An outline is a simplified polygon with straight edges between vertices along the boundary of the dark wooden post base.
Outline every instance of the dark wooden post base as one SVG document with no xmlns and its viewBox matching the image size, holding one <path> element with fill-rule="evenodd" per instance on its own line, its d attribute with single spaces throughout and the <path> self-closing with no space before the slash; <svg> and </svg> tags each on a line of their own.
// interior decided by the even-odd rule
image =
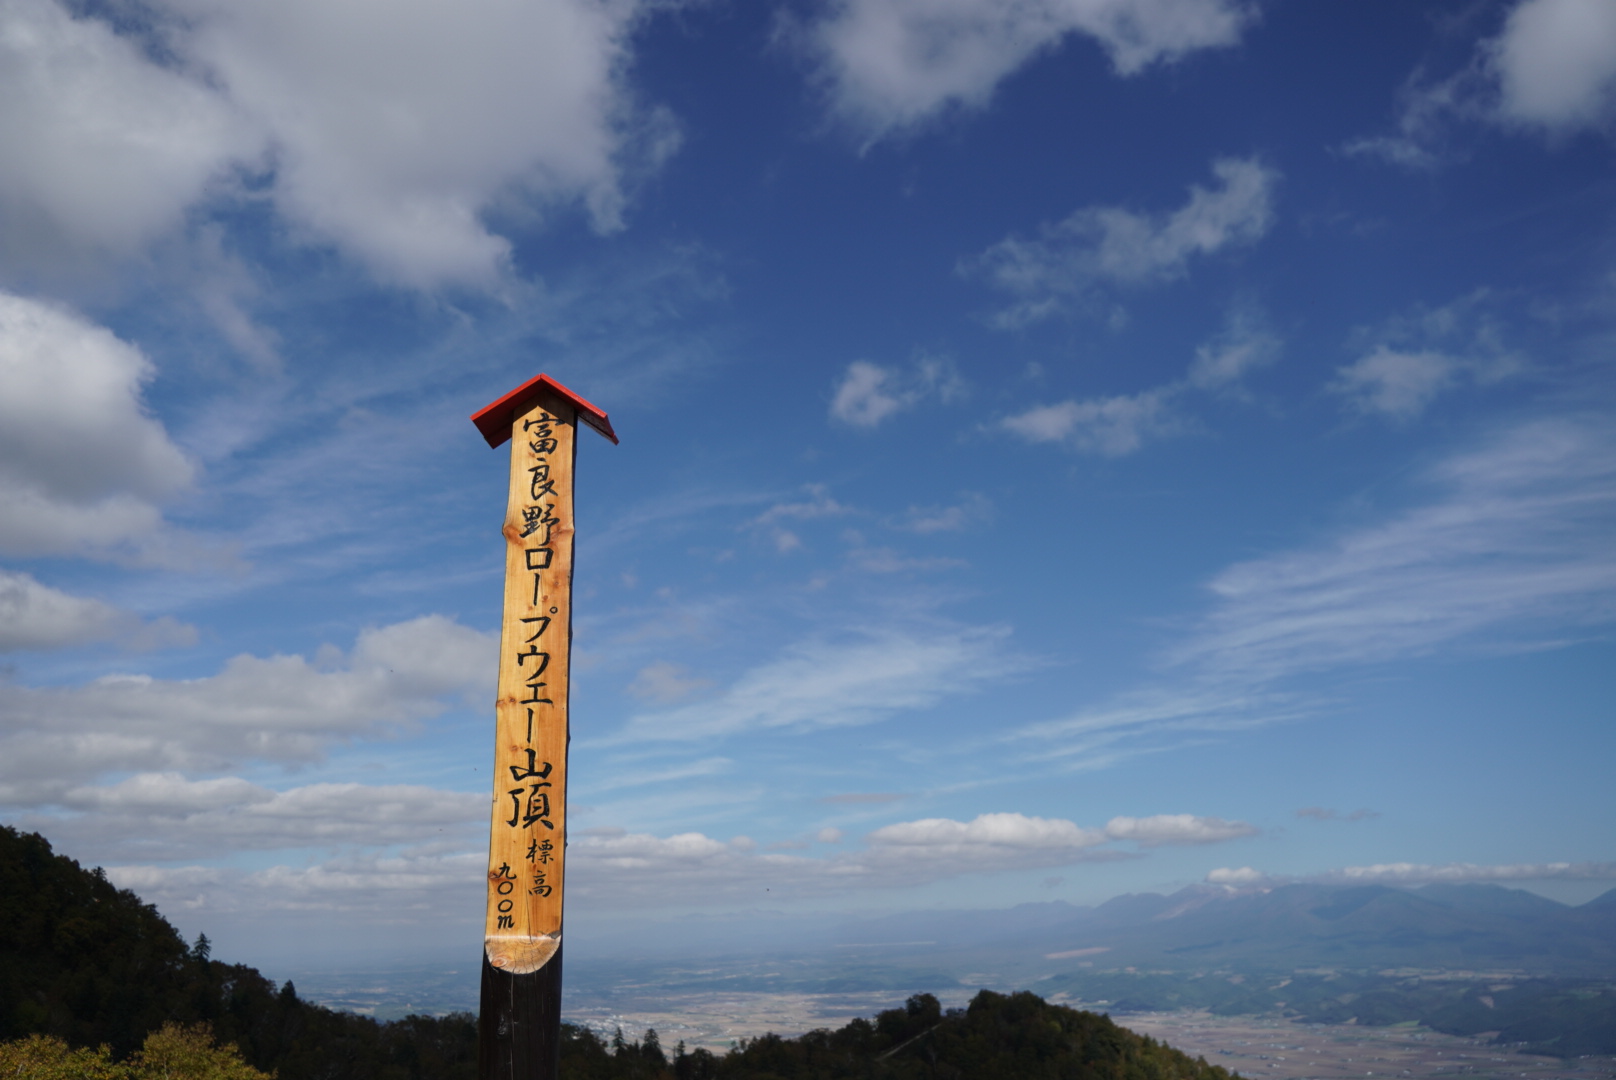
<svg viewBox="0 0 1616 1080">
<path fill-rule="evenodd" d="M 562 983 L 562 956 L 560 948 L 538 972 L 516 976 L 492 967 L 484 955 L 482 967 L 479 1031 L 479 1080 L 556 1080 L 559 1075 L 560 1016 Z"/>
</svg>

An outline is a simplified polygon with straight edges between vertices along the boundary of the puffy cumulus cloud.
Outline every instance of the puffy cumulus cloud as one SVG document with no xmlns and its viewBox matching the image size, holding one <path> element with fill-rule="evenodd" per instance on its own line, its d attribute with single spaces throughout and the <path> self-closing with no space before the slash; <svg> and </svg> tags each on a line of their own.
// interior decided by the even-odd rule
<svg viewBox="0 0 1616 1080">
<path fill-rule="evenodd" d="M 121 35 L 100 19 L 75 16 L 54 0 L 7 0 L 0 4 L 0 137 L 7 149 L 0 157 L 0 234 L 6 262 L 47 259 L 61 245 L 126 253 L 181 222 L 185 209 L 235 162 L 252 157 L 262 143 L 254 125 L 216 91 L 193 74 L 156 65 L 137 41 Z"/>
<path fill-rule="evenodd" d="M 1086 828 L 1068 820 L 1006 812 L 982 814 L 968 821 L 934 818 L 893 823 L 868 833 L 863 848 L 820 858 L 758 850 L 745 836 L 725 842 L 695 832 L 663 837 L 612 831 L 575 839 L 569 849 L 569 890 L 581 890 L 596 904 L 635 906 L 669 898 L 758 895 L 765 891 L 818 895 L 872 888 L 904 887 L 971 874 L 1005 872 L 1132 857 L 1111 844 L 1121 838 L 1144 844 L 1143 836 L 1154 837 L 1154 843 L 1209 843 L 1251 834 L 1249 825 L 1175 814 L 1137 820 L 1136 836 L 1114 837 L 1110 829 Z M 830 845 L 844 840 L 841 830 L 823 829 L 816 838 Z"/>
<path fill-rule="evenodd" d="M 1157 63 L 1174 61 L 1193 51 L 1235 44 L 1255 15 L 1255 6 L 1230 0 L 1040 0 L 1011 4 L 985 0 L 837 0 L 819 20 L 803 29 L 799 39 L 816 64 L 816 72 L 834 114 L 868 145 L 887 135 L 917 127 L 954 107 L 983 107 L 999 83 L 1023 64 L 1075 33 L 1091 37 L 1106 50 L 1118 75 L 1134 75 Z"/>
<path fill-rule="evenodd" d="M 1616 8 L 1602 0 L 1525 0 L 1511 11 L 1503 30 L 1488 49 L 1500 89 L 1499 111 L 1505 119 L 1555 130 L 1608 126 L 1616 112 Z"/>
<path fill-rule="evenodd" d="M 1105 830 L 1080 827 L 1071 821 L 1030 816 L 1017 813 L 986 813 L 966 822 L 943 818 L 931 818 L 885 826 L 868 834 L 869 860 L 888 866 L 922 866 L 956 864 L 991 869 L 1023 868 L 1062 865 L 1083 858 L 1110 839 Z"/>
<path fill-rule="evenodd" d="M 377 893 L 410 901 L 396 908 L 388 901 L 390 916 L 406 922 L 445 914 L 455 904 L 477 909 L 485 874 L 484 851 L 465 846 L 464 833 L 486 821 L 487 798 L 418 788 L 317 785 L 276 793 L 239 780 L 192 782 L 169 776 L 136 777 L 103 797 L 106 809 L 131 812 L 158 831 L 148 859 L 183 857 L 166 822 L 211 812 L 220 820 L 203 824 L 183 842 L 199 849 L 221 839 L 241 847 L 351 846 L 359 850 L 314 865 L 273 867 L 255 872 L 191 866 L 129 865 L 108 870 L 112 881 L 160 904 L 220 913 L 311 910 L 373 912 Z M 1111 846 L 1109 831 L 1018 813 L 988 813 L 967 821 L 937 818 L 894 823 L 871 832 L 857 850 L 835 850 L 847 840 L 841 829 L 821 828 L 813 838 L 832 852 L 818 857 L 778 850 L 811 848 L 808 843 L 785 843 L 763 850 L 746 835 L 721 840 L 695 831 L 662 836 L 608 827 L 573 831 L 567 850 L 568 896 L 592 910 L 654 908 L 760 898 L 768 891 L 782 898 L 846 894 L 860 890 L 900 888 L 972 874 L 1009 872 L 1131 856 Z M 423 843 L 435 827 L 456 835 L 437 844 Z M 386 845 L 405 845 L 396 852 L 378 850 Z"/>
<path fill-rule="evenodd" d="M 170 63 L 159 62 L 130 35 L 93 16 L 75 17 L 54 0 L 9 0 L 0 7 L 0 126 L 11 150 L 0 164 L 0 218 L 8 234 L 44 251 L 56 239 L 125 251 L 178 224 L 218 178 L 239 169 L 259 174 L 273 203 L 302 239 L 335 245 L 387 280 L 417 287 L 493 283 L 508 259 L 509 243 L 490 229 L 486 217 L 511 201 L 540 206 L 582 202 L 603 231 L 620 226 L 626 188 L 677 147 L 677 128 L 665 111 L 639 107 L 626 83 L 630 39 L 649 6 L 637 0 L 472 0 L 451 6 L 419 0 L 378 8 L 365 0 L 295 0 L 269 5 L 240 5 L 217 0 L 160 0 L 152 6 Z"/>
<path fill-rule="evenodd" d="M 379 919 L 395 924 L 442 925 L 447 917 L 459 921 L 467 910 L 480 913 L 486 878 L 486 855 L 478 851 L 452 854 L 412 852 L 400 854 L 360 853 L 308 866 L 276 866 L 255 872 L 218 867 L 133 865 L 107 867 L 108 879 L 166 910 L 251 915 L 292 912 L 364 915 L 367 922 Z"/>
<path fill-rule="evenodd" d="M 1439 883 L 1569 880 L 1616 880 L 1616 862 L 1554 862 L 1534 864 L 1483 864 L 1461 863 L 1433 864 L 1393 863 L 1344 868 L 1311 875 L 1271 875 L 1249 867 L 1215 869 L 1206 876 L 1207 883 L 1238 888 L 1266 888 L 1293 883 L 1417 885 Z"/>
<path fill-rule="evenodd" d="M 1616 131 L 1616 10 L 1602 0 L 1522 0 L 1510 10 L 1498 35 L 1478 43 L 1468 65 L 1446 76 L 1434 79 L 1417 70 L 1401 90 L 1396 133 L 1353 140 L 1344 147 L 1346 153 L 1373 156 L 1410 168 L 1431 169 L 1462 154 L 1455 149 L 1458 128 L 1466 122 L 1535 131 L 1555 138 L 1584 130 Z"/>
<path fill-rule="evenodd" d="M 362 632 L 348 658 L 333 650 L 318 665 L 300 656 L 236 656 L 216 675 L 184 681 L 163 680 L 141 675 L 111 675 L 82 686 L 39 688 L 0 683 L 0 804 L 16 807 L 66 806 L 70 792 L 80 791 L 108 773 L 216 771 L 247 760 L 290 763 L 317 760 L 333 741 L 378 735 L 442 712 L 452 698 L 492 691 L 497 653 L 494 638 L 439 616 L 430 616 Z"/>
<path fill-rule="evenodd" d="M 30 575 L 0 570 L 0 652 L 58 648 L 113 636 L 127 617 L 124 612 L 96 600 L 73 596 L 41 584 Z"/>
<path fill-rule="evenodd" d="M 1217 868 L 1207 874 L 1206 881 L 1210 884 L 1241 888 L 1267 885 L 1271 880 L 1269 876 L 1248 866 L 1237 868 Z"/>
<path fill-rule="evenodd" d="M 900 711 L 918 709 L 976 690 L 1025 666 L 1003 648 L 1008 631 L 998 628 L 941 629 L 930 633 L 885 630 L 848 633 L 840 642 L 812 641 L 796 645 L 777 658 L 749 670 L 727 688 L 700 703 L 633 717 L 617 740 L 706 738 L 767 729 L 792 731 L 873 723 Z"/>
<path fill-rule="evenodd" d="M 0 570 L 0 652 L 55 649 L 113 638 L 128 650 L 137 651 L 191 644 L 197 639 L 195 628 L 166 616 L 144 623 L 134 615 L 92 598 L 78 597 L 42 584 L 30 575 Z"/>
<path fill-rule="evenodd" d="M 1148 439 L 1170 435 L 1181 429 L 1181 422 L 1173 413 L 1170 403 L 1177 388 L 1168 387 L 1144 391 L 1138 394 L 1068 401 L 1033 408 L 1001 420 L 1002 428 L 1031 443 L 1063 443 L 1075 449 L 1110 457 L 1124 456 L 1140 449 Z"/>
<path fill-rule="evenodd" d="M 600 229 L 619 226 L 625 170 L 654 166 L 678 142 L 671 120 L 662 112 L 637 110 L 625 83 L 630 38 L 647 6 L 630 0 L 474 0 L 449 6 L 424 0 L 378 7 L 363 0 L 294 0 L 268 5 L 244 5 L 215 0 L 165 0 L 193 28 L 183 41 L 187 54 L 217 77 L 234 105 L 269 131 L 274 154 L 274 199 L 288 219 L 357 256 L 385 277 L 413 285 L 487 281 L 507 258 L 509 243 L 489 230 L 482 216 L 503 198 L 529 198 L 542 203 L 582 199 Z"/>
<path fill-rule="evenodd" d="M 1504 429 L 1476 447 L 1443 460 L 1425 476 L 1437 497 L 1379 523 L 1354 528 L 1327 545 L 1234 564 L 1209 582 L 1218 605 L 1174 659 L 1199 664 L 1220 679 L 1264 680 L 1300 671 L 1417 657 L 1445 644 L 1489 632 L 1492 643 L 1533 647 L 1543 626 L 1555 642 L 1616 620 L 1616 442 L 1608 416 L 1541 420 Z"/>
<path fill-rule="evenodd" d="M 1168 281 L 1183 275 L 1193 257 L 1210 255 L 1226 248 L 1252 245 L 1265 235 L 1273 223 L 1273 192 L 1280 174 L 1256 158 L 1214 160 L 1215 187 L 1192 186 L 1189 200 L 1177 210 L 1163 214 L 1143 214 L 1119 207 L 1083 207 L 1058 224 L 1042 226 L 1038 239 L 1005 238 L 959 266 L 962 273 L 983 278 L 994 287 L 1019 298 L 995 317 L 998 324 L 1008 328 L 1020 327 L 1061 312 L 1091 296 L 1094 289 L 1104 283 L 1137 286 Z"/>
<path fill-rule="evenodd" d="M 154 556 L 153 544 L 162 527 L 159 504 L 191 483 L 195 468 L 143 406 L 142 388 L 156 373 L 141 351 L 63 308 L 0 291 L 0 552 L 17 555 L 93 553 Z"/>
<path fill-rule="evenodd" d="M 935 358 L 921 358 L 910 372 L 880 366 L 864 361 L 856 361 L 850 364 L 837 387 L 830 408 L 831 418 L 851 426 L 873 429 L 890 416 L 913 407 L 930 398 L 947 402 L 962 396 L 964 385 L 950 364 Z"/>
<path fill-rule="evenodd" d="M 1203 817 L 1187 814 L 1164 814 L 1141 818 L 1121 816 L 1109 820 L 1104 831 L 1106 836 L 1114 840 L 1134 842 L 1144 847 L 1168 845 L 1195 845 L 1221 842 L 1259 834 L 1260 830 L 1246 822 L 1230 821 L 1215 817 Z"/>
<path fill-rule="evenodd" d="M 1351 408 L 1361 413 L 1378 414 L 1396 420 L 1406 421 L 1420 414 L 1434 398 L 1457 382 L 1461 364 L 1456 358 L 1434 351 L 1398 351 L 1382 345 L 1353 363 L 1340 369 L 1329 389 L 1345 397 Z"/>
<path fill-rule="evenodd" d="M 220 851 L 269 850 L 330 846 L 373 848 L 440 841 L 463 843 L 488 825 L 488 796 L 448 791 L 416 785 L 367 785 L 355 783 L 323 783 L 276 791 L 237 777 L 192 780 L 176 772 L 137 774 L 111 785 L 78 785 L 59 794 L 56 804 L 64 813 L 27 820 L 77 850 L 110 850 L 125 858 L 177 859 L 207 857 Z"/>
</svg>

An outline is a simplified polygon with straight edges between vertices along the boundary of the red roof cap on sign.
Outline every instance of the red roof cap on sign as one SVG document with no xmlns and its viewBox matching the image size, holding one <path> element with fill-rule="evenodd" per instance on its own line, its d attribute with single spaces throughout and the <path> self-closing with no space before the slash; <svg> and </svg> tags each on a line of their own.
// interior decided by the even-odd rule
<svg viewBox="0 0 1616 1080">
<path fill-rule="evenodd" d="M 510 438 L 512 425 L 516 416 L 540 389 L 546 389 L 559 396 L 576 409 L 579 418 L 616 445 L 619 441 L 605 412 L 547 375 L 542 373 L 472 415 L 471 419 L 490 446 L 497 448 Z"/>
</svg>

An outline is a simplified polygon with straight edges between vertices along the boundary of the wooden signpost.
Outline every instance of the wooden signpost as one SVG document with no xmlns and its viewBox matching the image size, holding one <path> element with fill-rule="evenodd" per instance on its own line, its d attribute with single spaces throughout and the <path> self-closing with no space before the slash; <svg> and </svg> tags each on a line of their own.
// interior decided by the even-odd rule
<svg viewBox="0 0 1616 1080">
<path fill-rule="evenodd" d="M 506 543 L 505 589 L 497 695 L 493 794 L 479 1034 L 479 1080 L 553 1080 L 558 1075 L 564 866 L 566 855 L 566 804 L 574 532 L 573 492 L 577 423 L 580 419 L 616 444 L 618 440 L 605 413 L 542 373 L 471 417 L 491 448 L 512 441 L 509 490 L 503 533 Z"/>
</svg>

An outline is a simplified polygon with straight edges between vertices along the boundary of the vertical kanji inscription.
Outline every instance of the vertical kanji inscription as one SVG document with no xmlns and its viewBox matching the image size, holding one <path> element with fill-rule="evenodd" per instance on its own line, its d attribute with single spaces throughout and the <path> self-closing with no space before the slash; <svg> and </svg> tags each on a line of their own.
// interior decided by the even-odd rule
<svg viewBox="0 0 1616 1080">
<path fill-rule="evenodd" d="M 503 532 L 507 542 L 506 582 L 496 714 L 496 740 L 485 946 L 490 965 L 515 975 L 538 971 L 554 955 L 561 941 L 564 864 L 573 548 L 573 482 L 576 446 L 576 412 L 570 404 L 546 393 L 512 420 L 510 486 Z"/>
</svg>

